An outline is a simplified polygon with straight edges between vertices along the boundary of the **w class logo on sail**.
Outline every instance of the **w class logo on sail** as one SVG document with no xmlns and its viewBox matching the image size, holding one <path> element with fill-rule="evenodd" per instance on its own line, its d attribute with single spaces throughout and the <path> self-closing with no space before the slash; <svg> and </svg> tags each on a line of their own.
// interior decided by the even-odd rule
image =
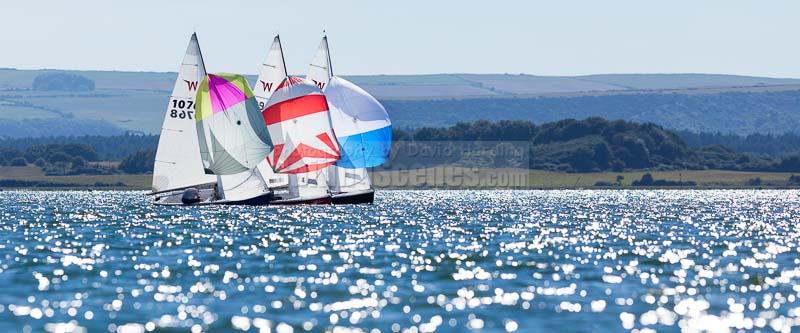
<svg viewBox="0 0 800 333">
<path fill-rule="evenodd" d="M 197 91 L 198 81 L 194 81 L 184 80 L 188 87 L 188 90 L 193 91 Z"/>
<path fill-rule="evenodd" d="M 289 77 L 281 82 L 270 99 L 267 105 L 262 112 L 263 117 L 275 145 L 274 151 L 267 158 L 268 162 L 276 172 L 294 174 L 310 172 L 322 169 L 335 163 L 340 157 L 340 149 L 331 128 L 328 112 L 328 106 L 326 98 L 315 84 L 307 80 L 296 77 Z"/>
<path fill-rule="evenodd" d="M 321 90 L 323 90 L 325 86 L 325 83 L 317 81 L 318 80 L 310 80 Z"/>
<path fill-rule="evenodd" d="M 262 90 L 267 92 L 271 92 L 274 83 L 272 82 L 266 82 L 262 80 L 260 80 L 260 82 L 262 86 Z"/>
</svg>

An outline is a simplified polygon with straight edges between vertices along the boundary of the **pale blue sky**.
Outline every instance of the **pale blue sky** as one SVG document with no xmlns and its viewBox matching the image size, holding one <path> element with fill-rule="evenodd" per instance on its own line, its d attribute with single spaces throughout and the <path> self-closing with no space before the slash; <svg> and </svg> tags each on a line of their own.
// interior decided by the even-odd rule
<svg viewBox="0 0 800 333">
<path fill-rule="evenodd" d="M 209 71 L 256 73 L 274 33 L 281 32 L 290 73 L 304 73 L 325 28 L 329 32 L 334 68 L 338 74 L 502 73 L 525 73 L 541 75 L 567 75 L 609 73 L 718 73 L 800 78 L 800 1 L 684 0 L 660 1 L 626 0 L 596 1 L 438 1 L 434 0 L 370 1 L 343 0 L 327 1 L 160 0 L 112 1 L 105 0 L 63 1 L 52 0 L 22 1 L 10 0 L 0 6 L 0 67 L 164 71 L 175 71 L 192 30 L 197 31 Z"/>
</svg>

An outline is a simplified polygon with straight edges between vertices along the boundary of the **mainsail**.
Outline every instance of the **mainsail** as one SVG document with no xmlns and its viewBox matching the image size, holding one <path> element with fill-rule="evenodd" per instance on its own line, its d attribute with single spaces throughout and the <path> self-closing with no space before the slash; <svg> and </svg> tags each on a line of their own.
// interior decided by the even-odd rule
<svg viewBox="0 0 800 333">
<path fill-rule="evenodd" d="M 268 52 L 265 60 L 262 64 L 262 68 L 260 72 L 253 90 L 255 96 L 260 110 L 263 110 L 268 100 L 283 80 L 287 77 L 285 64 L 284 60 L 279 36 L 276 36 Z M 289 186 L 289 177 L 285 174 L 276 174 L 265 158 L 258 166 L 259 171 L 270 188 L 284 188 Z"/>
<path fill-rule="evenodd" d="M 278 87 L 288 76 L 284 59 L 280 37 L 276 36 L 273 40 L 262 67 L 253 90 L 260 107 L 263 110 L 266 105 L 266 103 Z"/>
<path fill-rule="evenodd" d="M 324 36 L 310 65 L 306 78 L 311 81 L 319 87 L 319 89 L 323 90 L 333 75 L 332 65 L 330 61 L 330 56 L 327 36 Z"/>
<path fill-rule="evenodd" d="M 333 74 L 327 38 L 323 37 L 318 50 L 311 64 L 307 78 L 316 84 L 325 94 L 330 110 L 330 117 L 337 141 L 341 147 L 341 155 L 335 166 L 329 168 L 329 184 L 333 193 L 370 189 L 371 185 L 366 168 L 379 166 L 387 160 L 391 147 L 391 123 L 385 108 L 372 96 L 354 84 Z"/>
<path fill-rule="evenodd" d="M 224 74 L 209 74 L 203 79 L 198 88 L 196 108 L 197 112 L 196 116 L 197 134 L 200 147 L 200 154 L 206 173 L 220 175 L 231 175 L 255 169 L 273 148 L 271 140 L 260 114 L 258 104 L 245 78 L 241 75 L 222 73 Z"/>
<path fill-rule="evenodd" d="M 162 192 L 215 182 L 216 177 L 204 173 L 198 148 L 198 140 L 195 127 L 195 98 L 198 85 L 200 81 L 206 74 L 202 56 L 196 35 L 192 34 L 191 38 L 180 68 L 167 109 L 161 131 L 154 165 L 152 187 L 152 192 Z"/>
</svg>

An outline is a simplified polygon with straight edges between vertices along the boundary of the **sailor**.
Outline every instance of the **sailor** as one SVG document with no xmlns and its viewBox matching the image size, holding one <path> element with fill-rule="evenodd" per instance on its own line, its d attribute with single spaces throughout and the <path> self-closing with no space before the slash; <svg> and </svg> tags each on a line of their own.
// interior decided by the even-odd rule
<svg viewBox="0 0 800 333">
<path fill-rule="evenodd" d="M 213 186 L 213 196 L 212 201 L 215 201 L 220 199 L 218 187 L 219 186 L 215 183 Z"/>
<path fill-rule="evenodd" d="M 196 188 L 187 188 L 183 193 L 181 199 L 182 203 L 186 205 L 190 205 L 195 204 L 201 201 L 199 193 L 199 190 Z"/>
</svg>

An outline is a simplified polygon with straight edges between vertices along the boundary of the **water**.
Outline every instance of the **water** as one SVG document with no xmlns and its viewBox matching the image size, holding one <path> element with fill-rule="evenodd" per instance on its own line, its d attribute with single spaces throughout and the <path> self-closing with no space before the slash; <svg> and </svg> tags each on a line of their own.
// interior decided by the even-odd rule
<svg viewBox="0 0 800 333">
<path fill-rule="evenodd" d="M 178 332 L 217 331 L 303 332 L 307 331 L 456 332 L 479 330 L 490 332 L 655 330 L 659 331 L 736 330 L 789 331 L 800 323 L 799 191 L 381 191 L 374 206 L 164 208 L 152 206 L 141 192 L 2 192 L 0 241 L 0 331 Z"/>
</svg>

